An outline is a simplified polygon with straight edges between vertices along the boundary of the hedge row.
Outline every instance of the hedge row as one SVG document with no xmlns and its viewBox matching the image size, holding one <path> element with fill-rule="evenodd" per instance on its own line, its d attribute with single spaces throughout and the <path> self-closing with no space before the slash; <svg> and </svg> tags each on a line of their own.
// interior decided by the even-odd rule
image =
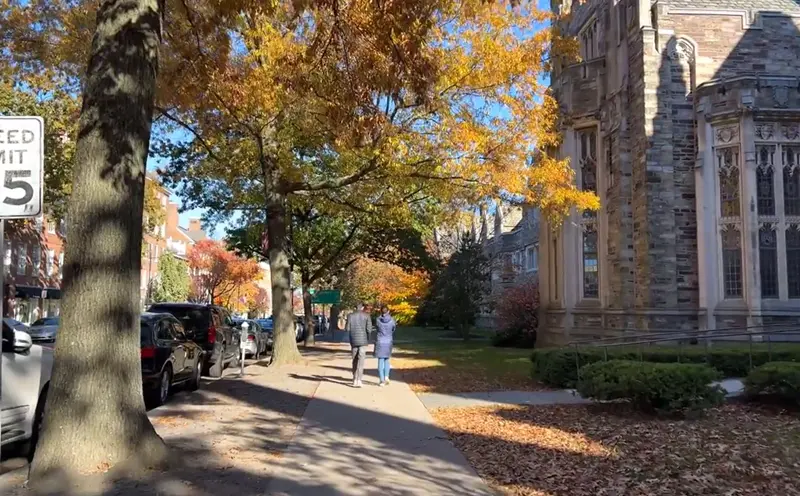
<svg viewBox="0 0 800 496">
<path fill-rule="evenodd" d="M 606 362 L 598 362 L 584 366 L 581 370 L 581 377 L 577 384 L 577 390 L 583 397 L 600 401 L 625 400 L 640 410 L 661 414 L 682 415 L 697 413 L 720 404 L 724 401 L 725 393 L 722 388 L 711 383 L 721 378 L 721 374 L 713 368 L 699 364 L 667 363 L 656 363 L 622 360 L 614 360 Z"/>
<path fill-rule="evenodd" d="M 800 405 L 800 363 L 790 362 L 770 362 L 752 370 L 745 380 L 745 393 L 754 397 L 765 395 L 781 400 Z"/>
<path fill-rule="evenodd" d="M 673 346 L 663 346 L 655 345 L 638 349 L 632 348 L 613 348 L 585 347 L 577 349 L 557 348 L 535 350 L 532 355 L 534 377 L 546 385 L 553 387 L 575 387 L 578 380 L 578 366 L 609 360 L 627 360 L 657 363 L 674 363 L 705 364 L 719 371 L 726 377 L 746 377 L 750 371 L 751 355 L 753 368 L 769 362 L 800 362 L 800 345 L 774 345 L 770 348 L 764 343 L 753 345 L 752 353 L 748 345 L 723 345 L 707 349 L 702 345 L 694 345 L 681 348 Z"/>
</svg>

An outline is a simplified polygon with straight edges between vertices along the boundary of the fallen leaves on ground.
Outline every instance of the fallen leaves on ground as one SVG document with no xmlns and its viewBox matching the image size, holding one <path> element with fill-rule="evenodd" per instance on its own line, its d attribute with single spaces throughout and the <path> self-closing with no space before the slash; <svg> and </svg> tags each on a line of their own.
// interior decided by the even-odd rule
<svg viewBox="0 0 800 496">
<path fill-rule="evenodd" d="M 694 495 L 800 495 L 800 420 L 794 415 L 773 412 L 756 406 L 735 404 L 711 411 L 705 418 L 697 420 L 663 420 L 639 415 L 620 405 L 450 408 L 433 410 L 434 417 L 483 478 L 508 494 L 529 496 Z"/>
<path fill-rule="evenodd" d="M 393 357 L 391 362 L 393 370 L 398 370 L 403 379 L 415 393 L 454 393 L 508 390 L 541 390 L 545 388 L 531 378 L 529 374 L 530 366 L 526 362 L 522 365 L 524 373 L 516 374 L 500 373 L 479 362 L 466 360 L 457 361 L 453 360 L 443 361 L 435 356 L 404 351 L 401 356 Z"/>
</svg>

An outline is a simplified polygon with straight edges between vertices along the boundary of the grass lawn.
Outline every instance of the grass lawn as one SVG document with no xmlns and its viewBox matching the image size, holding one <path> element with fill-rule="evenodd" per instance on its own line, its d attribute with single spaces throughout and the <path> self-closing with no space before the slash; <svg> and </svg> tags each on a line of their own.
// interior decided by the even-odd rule
<svg viewBox="0 0 800 496">
<path fill-rule="evenodd" d="M 661 420 L 636 414 L 619 405 L 528 407 L 491 407 L 439 409 L 432 412 L 437 422 L 485 480 L 507 494 L 532 496 L 669 495 L 800 495 L 800 422 L 796 415 L 751 405 L 730 404 L 710 412 L 705 418 L 697 420 Z"/>
<path fill-rule="evenodd" d="M 398 329 L 395 338 L 395 352 L 392 359 L 392 369 L 400 370 L 404 380 L 417 392 L 455 393 L 500 390 L 530 390 L 541 389 L 540 385 L 531 378 L 530 350 L 493 347 L 489 338 L 490 332 L 479 330 L 472 331 L 476 338 L 466 342 L 456 339 L 452 331 L 408 327 Z"/>
</svg>

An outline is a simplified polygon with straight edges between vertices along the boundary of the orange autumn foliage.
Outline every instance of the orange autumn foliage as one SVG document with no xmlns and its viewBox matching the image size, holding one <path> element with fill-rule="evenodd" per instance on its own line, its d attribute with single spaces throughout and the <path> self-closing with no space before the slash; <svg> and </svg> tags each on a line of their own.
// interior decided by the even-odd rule
<svg viewBox="0 0 800 496">
<path fill-rule="evenodd" d="M 213 240 L 204 240 L 199 242 L 193 247 L 188 256 L 189 266 L 192 273 L 192 292 L 196 298 L 221 304 L 235 310 L 234 305 L 239 305 L 239 298 L 244 296 L 246 301 L 247 295 L 252 291 L 251 286 L 255 286 L 254 282 L 260 277 L 260 267 L 255 260 L 243 258 L 228 250 L 222 242 Z"/>
<path fill-rule="evenodd" d="M 354 265 L 352 283 L 355 287 L 355 293 L 360 299 L 376 306 L 386 304 L 399 324 L 406 324 L 411 322 L 416 314 L 418 306 L 426 293 L 429 282 L 427 274 L 421 271 L 407 272 L 395 265 L 366 259 L 361 259 Z"/>
</svg>

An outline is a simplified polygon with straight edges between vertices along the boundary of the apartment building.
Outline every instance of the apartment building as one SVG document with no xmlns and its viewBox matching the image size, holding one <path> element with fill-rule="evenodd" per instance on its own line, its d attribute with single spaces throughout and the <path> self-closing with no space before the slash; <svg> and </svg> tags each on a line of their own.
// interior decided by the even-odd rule
<svg viewBox="0 0 800 496">
<path fill-rule="evenodd" d="M 6 222 L 6 235 L 3 254 L 3 265 L 5 272 L 5 314 L 23 322 L 30 323 L 42 317 L 58 316 L 60 312 L 61 284 L 63 273 L 64 252 L 68 238 L 65 221 L 54 221 L 44 215 L 34 220 L 15 220 Z M 156 176 L 148 175 L 146 180 L 156 186 L 156 196 L 166 212 L 165 221 L 150 232 L 144 233 L 143 238 L 140 290 L 143 305 L 147 304 L 151 289 L 158 279 L 158 261 L 167 251 L 184 260 L 197 240 L 207 238 L 198 220 L 193 218 L 188 229 L 179 225 L 178 205 L 169 201 L 169 191 L 159 184 Z"/>
</svg>

